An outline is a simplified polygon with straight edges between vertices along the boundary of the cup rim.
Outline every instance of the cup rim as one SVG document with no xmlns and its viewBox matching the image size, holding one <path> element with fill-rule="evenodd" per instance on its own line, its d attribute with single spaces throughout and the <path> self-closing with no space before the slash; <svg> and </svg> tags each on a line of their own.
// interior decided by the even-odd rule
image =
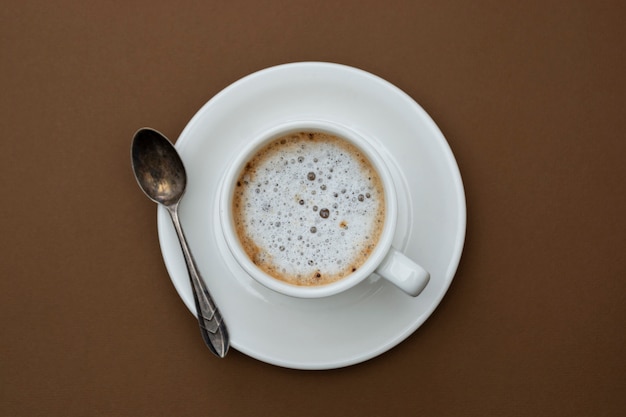
<svg viewBox="0 0 626 417">
<path fill-rule="evenodd" d="M 347 126 L 326 120 L 308 119 L 306 120 L 293 120 L 276 125 L 256 135 L 231 160 L 221 182 L 219 193 L 219 225 L 227 246 L 235 260 L 253 279 L 270 289 L 289 296 L 301 298 L 320 298 L 337 294 L 355 286 L 373 273 L 389 252 L 396 229 L 397 217 L 397 199 L 394 181 L 385 162 L 373 143 Z M 242 247 L 233 225 L 231 205 L 235 187 L 233 186 L 244 165 L 257 150 L 270 141 L 290 132 L 310 129 L 337 135 L 352 143 L 365 153 L 380 175 L 385 195 L 385 222 L 378 242 L 374 250 L 359 269 L 346 277 L 332 283 L 316 286 L 300 286 L 282 281 L 264 272 L 251 261 Z"/>
</svg>

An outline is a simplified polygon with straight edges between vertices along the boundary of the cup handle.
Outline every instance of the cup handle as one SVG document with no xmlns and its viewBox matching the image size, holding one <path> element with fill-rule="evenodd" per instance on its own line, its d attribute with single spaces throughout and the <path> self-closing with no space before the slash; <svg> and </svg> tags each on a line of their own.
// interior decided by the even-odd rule
<svg viewBox="0 0 626 417">
<path fill-rule="evenodd" d="M 375 271 L 384 278 L 389 281 L 408 294 L 415 297 L 421 293 L 428 283 L 430 278 L 430 274 L 420 266 L 399 251 L 392 247 L 387 255 Z"/>
</svg>

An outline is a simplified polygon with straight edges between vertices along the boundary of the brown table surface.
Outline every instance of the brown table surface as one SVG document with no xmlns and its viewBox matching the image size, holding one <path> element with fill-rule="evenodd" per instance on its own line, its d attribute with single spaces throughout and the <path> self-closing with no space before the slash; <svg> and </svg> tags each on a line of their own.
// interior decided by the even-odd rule
<svg viewBox="0 0 626 417">
<path fill-rule="evenodd" d="M 187 2 L 146 1 L 102 2 L 8 0 L 0 8 L 1 151 L 0 410 L 1 416 L 315 416 L 410 415 L 621 416 L 626 414 L 626 191 L 625 186 L 626 8 L 623 2 L 414 1 L 326 1 L 304 2 L 205 1 Z M 214 94 L 245 75 L 273 65 L 306 60 L 337 62 L 367 70 L 397 85 L 422 105 L 440 126 L 456 156 L 464 181 L 468 211 L 465 249 L 453 284 L 437 310 L 414 334 L 392 350 L 369 361 L 334 371 L 300 371 L 272 366 L 232 350 L 224 361 L 213 357 L 200 340 L 195 321 L 174 290 L 163 263 L 157 238 L 155 206 L 141 194 L 131 172 L 128 152 L 135 129 L 149 125 L 176 139 L 193 114 Z"/>
</svg>

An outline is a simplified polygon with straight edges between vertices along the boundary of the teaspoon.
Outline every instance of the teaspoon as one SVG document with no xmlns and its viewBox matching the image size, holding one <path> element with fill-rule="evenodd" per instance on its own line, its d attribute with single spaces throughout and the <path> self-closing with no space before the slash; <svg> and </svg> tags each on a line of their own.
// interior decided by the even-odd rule
<svg viewBox="0 0 626 417">
<path fill-rule="evenodd" d="M 133 139 L 131 150 L 131 162 L 136 180 L 144 193 L 153 201 L 164 206 L 170 215 L 180 242 L 190 279 L 201 333 L 206 344 L 213 353 L 222 358 L 226 355 L 229 347 L 229 341 L 227 329 L 222 317 L 197 269 L 194 259 L 188 246 L 178 216 L 178 207 L 186 186 L 186 174 L 184 166 L 180 157 L 172 143 L 163 135 L 157 131 L 149 128 L 142 128 L 137 131 Z"/>
</svg>

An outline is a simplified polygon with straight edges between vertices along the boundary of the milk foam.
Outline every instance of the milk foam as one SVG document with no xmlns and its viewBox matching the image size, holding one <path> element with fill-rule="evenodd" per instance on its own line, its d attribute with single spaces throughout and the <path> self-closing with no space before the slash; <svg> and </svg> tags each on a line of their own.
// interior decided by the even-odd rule
<svg viewBox="0 0 626 417">
<path fill-rule="evenodd" d="M 380 177 L 364 154 L 355 146 L 336 136 L 319 132 L 299 132 L 275 139 L 258 151 L 246 165 L 238 179 L 233 200 L 233 215 L 238 236 L 247 254 L 254 263 L 271 276 L 296 285 L 321 285 L 340 280 L 359 268 L 375 248 L 383 227 L 385 214 L 384 194 Z"/>
</svg>

